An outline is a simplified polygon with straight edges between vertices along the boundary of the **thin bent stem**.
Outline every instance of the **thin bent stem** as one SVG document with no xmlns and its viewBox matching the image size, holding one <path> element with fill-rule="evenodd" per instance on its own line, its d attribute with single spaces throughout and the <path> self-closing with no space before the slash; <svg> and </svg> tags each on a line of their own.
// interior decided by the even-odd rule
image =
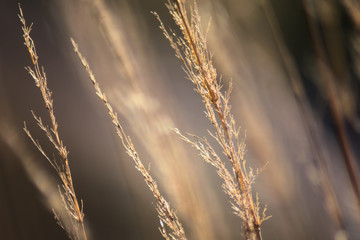
<svg viewBox="0 0 360 240">
<path fill-rule="evenodd" d="M 89 65 L 86 60 L 79 51 L 77 43 L 72 39 L 71 40 L 75 52 L 78 56 L 82 64 L 85 68 L 94 87 L 97 95 L 102 101 L 106 107 L 114 125 L 115 125 L 117 133 L 120 138 L 123 145 L 126 150 L 127 154 L 132 158 L 135 164 L 136 169 L 141 173 L 146 183 L 150 189 L 154 196 L 157 201 L 156 209 L 158 213 L 159 218 L 161 227 L 159 229 L 162 235 L 166 239 L 173 239 L 186 240 L 185 232 L 174 210 L 170 208 L 170 205 L 162 195 L 159 190 L 156 181 L 152 177 L 149 172 L 144 166 L 129 136 L 127 136 L 123 129 L 123 128 L 118 119 L 117 115 L 108 101 L 105 95 L 102 91 L 91 70 Z M 169 236 L 166 230 L 165 225 L 173 231 Z"/>
</svg>

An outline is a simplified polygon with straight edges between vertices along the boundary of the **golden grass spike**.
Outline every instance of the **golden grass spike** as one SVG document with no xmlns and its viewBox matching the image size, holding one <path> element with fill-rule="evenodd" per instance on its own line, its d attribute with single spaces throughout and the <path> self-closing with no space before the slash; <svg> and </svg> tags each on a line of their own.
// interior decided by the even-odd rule
<svg viewBox="0 0 360 240">
<path fill-rule="evenodd" d="M 22 10 L 19 3 L 19 17 L 22 24 L 23 36 L 24 40 L 32 61 L 32 67 L 27 67 L 26 69 L 35 81 L 35 85 L 40 89 L 47 110 L 51 121 L 51 126 L 49 127 L 44 124 L 40 117 L 37 117 L 33 112 L 33 115 L 39 126 L 56 149 L 60 159 L 51 160 L 44 151 L 38 141 L 34 139 L 24 123 L 24 130 L 38 149 L 56 170 L 62 182 L 62 187 L 58 190 L 63 201 L 63 205 L 70 220 L 69 221 L 61 217 L 63 215 L 54 211 L 54 214 L 60 226 L 66 230 L 71 239 L 87 240 L 87 237 L 84 224 L 84 215 L 82 205 L 80 206 L 78 202 L 73 184 L 68 157 L 68 152 L 61 139 L 59 134 L 57 121 L 54 112 L 52 94 L 47 85 L 47 78 L 44 69 L 39 67 L 38 57 L 34 42 L 30 36 L 32 24 L 28 28 Z"/>
<path fill-rule="evenodd" d="M 224 164 L 206 139 L 197 138 L 193 141 L 180 134 L 178 130 L 176 131 L 184 141 L 188 142 L 199 151 L 202 158 L 216 168 L 219 176 L 224 180 L 224 188 L 226 193 L 232 198 L 235 214 L 242 218 L 244 226 L 244 235 L 246 239 L 261 239 L 260 225 L 268 217 L 260 215 L 256 200 L 254 201 L 251 185 L 254 179 L 254 175 L 245 166 L 245 159 L 242 153 L 246 149 L 236 149 L 239 147 L 245 147 L 245 145 L 240 143 L 237 127 L 233 116 L 230 110 L 229 100 L 231 85 L 228 92 L 224 96 L 221 90 L 222 86 L 212 63 L 212 55 L 207 46 L 206 38 L 201 26 L 200 17 L 196 3 L 194 3 L 189 15 L 186 10 L 185 1 L 175 0 L 168 2 L 167 6 L 176 24 L 183 35 L 178 36 L 167 31 L 158 14 L 154 13 L 160 23 L 160 27 L 170 43 L 171 47 L 175 50 L 175 54 L 185 65 L 184 69 L 188 77 L 196 87 L 196 90 L 201 96 L 206 109 L 205 114 L 214 127 L 215 131 L 212 135 L 222 148 L 225 154 L 232 166 L 233 174 L 229 173 Z"/>
</svg>

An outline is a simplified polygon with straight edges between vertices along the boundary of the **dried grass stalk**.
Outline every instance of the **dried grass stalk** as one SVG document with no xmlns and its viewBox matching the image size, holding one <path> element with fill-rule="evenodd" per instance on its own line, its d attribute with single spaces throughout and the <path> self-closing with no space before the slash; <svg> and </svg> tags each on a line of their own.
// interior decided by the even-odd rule
<svg viewBox="0 0 360 240">
<path fill-rule="evenodd" d="M 31 140 L 41 153 L 48 161 L 56 171 L 60 178 L 62 183 L 61 188 L 59 185 L 59 191 L 67 216 L 55 210 L 53 210 L 55 218 L 60 226 L 65 229 L 71 239 L 79 239 L 86 240 L 87 238 L 84 225 L 84 217 L 82 200 L 80 205 L 76 196 L 73 184 L 68 157 L 68 152 L 61 139 L 59 134 L 57 121 L 54 114 L 52 94 L 47 85 L 47 78 L 43 67 L 40 68 L 37 54 L 34 42 L 30 36 L 32 24 L 28 27 L 26 24 L 21 7 L 19 6 L 19 17 L 22 24 L 24 43 L 28 50 L 32 61 L 33 67 L 26 67 L 26 69 L 35 81 L 35 85 L 40 89 L 45 105 L 50 117 L 51 125 L 50 127 L 44 124 L 41 118 L 39 117 L 33 112 L 32 113 L 40 128 L 45 134 L 57 151 L 59 158 L 54 157 L 51 159 L 43 149 L 38 141 L 34 139 L 24 123 L 24 130 Z"/>
<path fill-rule="evenodd" d="M 112 107 L 109 103 L 105 95 L 101 90 L 97 81 L 88 64 L 86 60 L 78 50 L 78 46 L 73 39 L 71 39 L 74 49 L 81 61 L 86 70 L 93 85 L 94 85 L 95 91 L 99 98 L 103 101 L 116 128 L 117 133 L 120 138 L 123 145 L 126 150 L 127 154 L 132 158 L 135 164 L 136 169 L 142 174 L 146 183 L 150 189 L 154 196 L 157 201 L 156 209 L 158 213 L 159 218 L 161 227 L 159 229 L 162 235 L 166 239 L 178 239 L 185 240 L 186 238 L 184 230 L 174 210 L 170 208 L 169 204 L 162 195 L 159 190 L 156 182 L 151 176 L 148 170 L 146 169 L 141 161 L 139 156 L 129 136 L 127 136 L 122 127 Z M 165 225 L 173 232 L 167 233 Z"/>
<path fill-rule="evenodd" d="M 165 27 L 158 14 L 154 13 L 160 23 L 160 28 L 169 41 L 171 46 L 175 51 L 175 55 L 183 62 L 185 71 L 189 80 L 192 81 L 201 97 L 206 109 L 205 114 L 215 129 L 215 133 L 208 132 L 219 143 L 222 148 L 224 153 L 231 163 L 233 175 L 226 169 L 225 165 L 209 143 L 205 138 L 201 139 L 196 136 L 194 141 L 189 139 L 176 130 L 183 140 L 189 143 L 199 151 L 202 158 L 216 168 L 219 176 L 224 180 L 223 188 L 233 201 L 233 208 L 236 214 L 243 220 L 244 230 L 244 237 L 247 239 L 261 239 L 260 224 L 269 217 L 265 216 L 266 206 L 261 215 L 257 194 L 255 201 L 254 199 L 251 185 L 254 181 L 257 174 L 253 174 L 252 169 L 248 170 L 245 164 L 246 162 L 244 157 L 246 149 L 245 143 L 239 137 L 239 131 L 241 130 L 236 127 L 235 120 L 230 111 L 229 99 L 232 87 L 231 83 L 228 90 L 224 95 L 221 91 L 222 86 L 212 62 L 212 55 L 207 48 L 206 35 L 201 27 L 200 17 L 196 3 L 191 10 L 189 19 L 184 0 L 174 0 L 168 2 L 167 6 L 177 26 L 180 28 L 182 36 L 178 36 L 172 31 L 169 32 Z"/>
</svg>

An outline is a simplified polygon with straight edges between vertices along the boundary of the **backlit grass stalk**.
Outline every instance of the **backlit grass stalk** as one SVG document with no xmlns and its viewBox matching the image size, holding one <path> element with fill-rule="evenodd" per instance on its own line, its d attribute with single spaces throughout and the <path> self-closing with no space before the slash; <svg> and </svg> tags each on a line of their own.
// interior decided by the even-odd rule
<svg viewBox="0 0 360 240">
<path fill-rule="evenodd" d="M 229 99 L 232 87 L 230 83 L 228 91 L 223 95 L 221 91 L 222 86 L 212 62 L 212 55 L 207 48 L 206 35 L 202 29 L 198 10 L 196 2 L 191 10 L 189 20 L 186 10 L 185 1 L 177 0 L 167 2 L 167 6 L 177 26 L 180 28 L 182 36 L 180 37 L 173 32 L 166 29 L 157 13 L 153 13 L 159 20 L 161 29 L 175 51 L 175 55 L 183 62 L 185 71 L 189 80 L 193 82 L 197 91 L 201 97 L 206 109 L 205 114 L 215 128 L 215 133 L 208 132 L 219 143 L 232 166 L 233 174 L 229 173 L 224 164 L 216 153 L 206 139 L 198 139 L 195 141 L 190 140 L 178 132 L 183 140 L 190 143 L 198 150 L 205 161 L 210 163 L 217 168 L 218 174 L 224 181 L 224 188 L 226 193 L 230 196 L 233 201 L 233 208 L 236 214 L 242 218 L 244 226 L 244 235 L 246 239 L 261 239 L 260 224 L 268 218 L 265 215 L 266 207 L 260 217 L 260 211 L 258 197 L 254 200 L 251 185 L 254 181 L 256 173 L 254 174 L 246 168 L 244 156 L 246 150 L 245 143 L 239 139 L 239 130 L 236 126 L 234 118 L 230 111 Z"/>
<path fill-rule="evenodd" d="M 31 140 L 41 153 L 49 162 L 57 172 L 63 185 L 59 188 L 59 192 L 63 201 L 63 205 L 70 220 L 70 222 L 62 216 L 62 214 L 54 210 L 54 215 L 57 220 L 59 225 L 65 229 L 71 239 L 79 239 L 86 240 L 87 238 L 84 225 L 84 220 L 83 207 L 79 205 L 74 188 L 68 158 L 68 152 L 59 135 L 58 126 L 54 113 L 52 94 L 47 85 L 47 79 L 44 68 L 40 68 L 37 54 L 34 42 L 30 36 L 32 25 L 27 26 L 21 9 L 19 4 L 19 17 L 22 24 L 23 36 L 32 61 L 32 67 L 27 67 L 26 69 L 35 81 L 35 85 L 40 89 L 47 110 L 51 121 L 51 125 L 50 127 L 44 124 L 41 118 L 39 117 L 33 112 L 32 113 L 39 127 L 45 134 L 57 151 L 60 160 L 54 156 L 51 160 L 43 149 L 38 141 L 34 139 L 24 123 L 24 130 Z"/>
<path fill-rule="evenodd" d="M 127 154 L 132 158 L 135 164 L 136 169 L 142 174 L 146 183 L 152 192 L 154 196 L 157 201 L 156 209 L 160 220 L 160 231 L 162 235 L 165 239 L 176 239 L 185 240 L 186 238 L 184 230 L 175 212 L 171 209 L 169 204 L 161 194 L 155 181 L 151 176 L 148 170 L 146 169 L 141 161 L 129 136 L 127 136 L 118 120 L 117 115 L 114 111 L 112 107 L 109 103 L 105 95 L 101 90 L 98 83 L 87 62 L 85 58 L 81 54 L 78 49 L 78 46 L 73 39 L 71 39 L 74 49 L 81 61 L 86 70 L 93 85 L 94 85 L 95 91 L 99 98 L 103 101 L 116 128 L 117 133 L 120 138 L 123 145 L 126 150 Z M 171 229 L 172 233 L 168 234 L 166 230 L 165 225 Z"/>
</svg>

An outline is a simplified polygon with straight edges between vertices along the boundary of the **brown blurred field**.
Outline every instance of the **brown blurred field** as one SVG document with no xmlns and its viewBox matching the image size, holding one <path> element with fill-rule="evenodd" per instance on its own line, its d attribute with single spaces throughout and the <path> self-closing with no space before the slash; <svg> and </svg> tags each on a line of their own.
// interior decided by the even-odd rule
<svg viewBox="0 0 360 240">
<path fill-rule="evenodd" d="M 241 220 L 233 214 L 228 198 L 221 189 L 221 182 L 213 168 L 200 159 L 197 152 L 181 140 L 170 128 L 210 138 L 206 129 L 213 130 L 205 116 L 203 103 L 183 71 L 151 11 L 156 11 L 167 27 L 177 30 L 165 6 L 165 1 L 143 0 L 129 1 L 55 0 L 47 1 L 21 2 L 27 24 L 34 23 L 31 35 L 35 43 L 41 64 L 45 69 L 50 89 L 53 93 L 55 115 L 59 124 L 59 132 L 70 153 L 69 160 L 77 196 L 84 201 L 85 221 L 90 239 L 161 239 L 154 198 L 131 160 L 124 151 L 103 105 L 97 98 L 86 73 L 73 50 L 69 37 L 75 39 L 126 130 L 131 137 L 146 167 L 150 166 L 152 175 L 180 218 L 189 239 L 241 239 Z M 230 103 L 238 125 L 247 145 L 246 164 L 254 169 L 266 166 L 256 180 L 253 189 L 259 194 L 261 206 L 267 205 L 267 214 L 273 216 L 262 224 L 262 236 L 264 240 L 277 239 L 357 239 L 360 233 L 360 200 L 356 193 L 360 146 L 359 92 L 360 88 L 360 42 L 359 7 L 352 1 L 288 1 L 284 0 L 270 1 L 271 5 L 261 5 L 267 1 L 231 0 L 197 0 L 204 28 L 211 17 L 211 25 L 208 35 L 209 48 L 213 53 L 214 64 L 226 90 L 231 79 L 234 87 Z M 55 172 L 33 145 L 23 130 L 23 121 L 50 154 L 53 149 L 36 125 L 31 110 L 48 122 L 45 106 L 38 90 L 24 67 L 31 64 L 22 36 L 17 2 L 5 0 L 0 3 L 0 239 L 67 239 L 66 233 L 58 226 L 48 205 L 49 196 L 57 196 L 56 186 L 59 180 Z M 313 38 L 315 33 L 320 37 L 319 41 Z M 350 158 L 356 165 L 346 163 Z M 310 2 L 307 10 L 304 2 Z"/>
</svg>

